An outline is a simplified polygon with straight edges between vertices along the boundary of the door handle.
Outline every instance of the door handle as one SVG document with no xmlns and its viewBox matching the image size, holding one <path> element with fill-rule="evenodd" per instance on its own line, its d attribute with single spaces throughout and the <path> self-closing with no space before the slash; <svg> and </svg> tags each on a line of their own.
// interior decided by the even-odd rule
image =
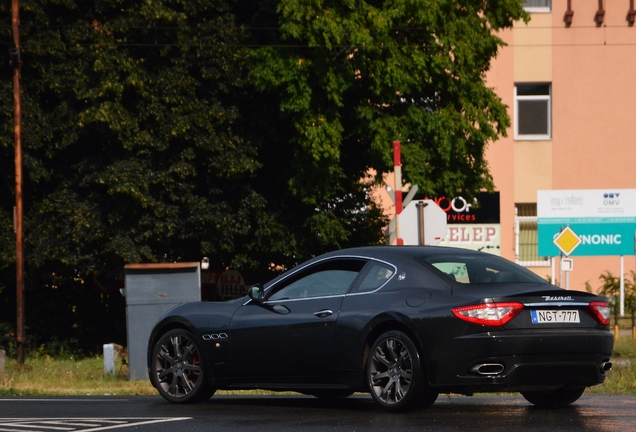
<svg viewBox="0 0 636 432">
<path fill-rule="evenodd" d="M 314 313 L 313 315 L 317 317 L 322 318 L 327 317 L 333 314 L 334 313 L 330 310 L 326 309 Z"/>
</svg>

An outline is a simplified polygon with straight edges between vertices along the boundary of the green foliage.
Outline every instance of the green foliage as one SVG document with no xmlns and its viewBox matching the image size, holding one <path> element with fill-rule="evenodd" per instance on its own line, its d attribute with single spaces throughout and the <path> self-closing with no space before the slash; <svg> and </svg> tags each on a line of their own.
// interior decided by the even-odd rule
<svg viewBox="0 0 636 432">
<path fill-rule="evenodd" d="M 483 80 L 502 42 L 493 32 L 510 26 L 515 19 L 527 19 L 518 0 L 479 2 L 467 0 L 390 1 L 264 0 L 169 0 L 76 2 L 72 0 L 24 0 L 20 2 L 22 77 L 22 133 L 24 168 L 24 219 L 28 333 L 37 335 L 30 347 L 48 346 L 55 351 L 93 351 L 106 341 L 123 343 L 124 301 L 117 290 L 124 263 L 198 260 L 207 255 L 213 268 L 236 267 L 262 280 L 271 277 L 268 267 L 286 268 L 322 252 L 343 247 L 383 243 L 382 228 L 388 222 L 368 191 L 379 180 L 369 173 L 392 171 L 392 140 L 402 140 L 404 181 L 418 185 L 424 194 L 469 197 L 479 190 L 493 188 L 483 150 L 510 126 L 505 106 Z M 12 75 L 7 49 L 0 53 L 0 167 L 0 316 L 13 319 L 15 245 L 11 211 L 14 203 Z M 0 4 L 0 40 L 4 46 L 12 46 L 9 3 Z"/>
<path fill-rule="evenodd" d="M 26 367 L 20 368 L 15 361 L 8 358 L 4 374 L 0 374 L 0 395 L 4 396 L 85 395 L 155 395 L 156 391 L 147 380 L 135 380 L 131 381 L 127 380 L 128 368 L 118 363 L 115 377 L 104 373 L 103 356 L 79 357 L 53 357 L 43 354 L 37 353 L 26 360 Z"/>
<path fill-rule="evenodd" d="M 494 91 L 485 85 L 485 74 L 503 42 L 492 32 L 512 25 L 513 20 L 528 18 L 518 1 L 481 2 L 449 0 L 407 1 L 261 0 L 252 9 L 237 15 L 252 29 L 252 47 L 242 51 L 249 60 L 249 79 L 255 89 L 257 110 L 247 110 L 246 118 L 253 119 L 249 133 L 260 149 L 261 175 L 269 182 L 268 189 L 259 189 L 268 202 L 278 208 L 293 209 L 293 218 L 281 216 L 275 220 L 285 227 L 292 242 L 286 253 L 301 259 L 326 250 L 352 245 L 382 242 L 378 231 L 386 222 L 365 192 L 367 187 L 382 180 L 368 174 L 393 171 L 392 141 L 402 141 L 403 181 L 418 185 L 424 195 L 471 196 L 481 190 L 494 188 L 483 153 L 487 144 L 497 139 L 510 124 L 506 108 Z M 275 258 L 274 262 L 289 264 L 289 256 L 281 249 L 282 255 Z M 264 111 L 261 106 L 277 107 Z"/>
<path fill-rule="evenodd" d="M 619 337 L 615 342 L 614 346 L 614 350 L 612 356 L 615 358 L 623 358 L 636 359 L 636 341 L 630 337 Z"/>
<path fill-rule="evenodd" d="M 27 265 L 27 316 L 32 328 L 46 343 L 61 337 L 77 348 L 93 349 L 111 338 L 116 328 L 121 342 L 124 319 L 123 299 L 116 289 L 101 290 L 97 281 L 113 286 L 121 274 L 125 262 L 197 261 L 207 254 L 217 268 L 230 265 L 254 231 L 266 203 L 250 184 L 259 166 L 256 148 L 242 137 L 236 100 L 242 96 L 246 72 L 235 47 L 244 37 L 225 1 L 148 1 L 81 2 L 46 0 L 21 1 L 22 81 L 22 138 L 24 150 L 24 205 L 25 261 Z M 10 266 L 14 239 L 10 223 L 14 188 L 13 169 L 3 169 L 0 233 L 3 254 L 0 269 Z M 5 72 L 0 123 L 6 132 L 12 131 L 11 81 Z M 0 136 L 1 161 L 12 161 L 13 133 Z M 10 17 L 6 3 L 0 7 L 1 17 Z M 10 32 L 2 31 L 4 45 L 10 42 Z M 0 63 L 8 65 L 8 57 L 3 50 Z"/>
<path fill-rule="evenodd" d="M 105 395 L 156 395 L 156 391 L 147 380 L 137 380 L 129 381 L 127 367 L 118 359 L 116 363 L 116 376 L 112 377 L 104 374 L 102 355 L 87 357 L 74 356 L 70 357 L 54 357 L 43 354 L 36 353 L 26 359 L 26 367 L 20 369 L 15 361 L 8 356 L 4 375 L 0 375 L 0 396 L 68 396 Z M 612 357 L 614 367 L 607 375 L 606 383 L 586 389 L 586 393 L 601 394 L 636 394 L 636 369 L 635 352 L 636 342 L 623 338 L 618 341 L 619 346 L 632 346 L 629 350 L 625 349 L 618 359 L 616 350 Z M 217 395 L 233 396 L 240 395 L 270 395 L 275 393 L 264 390 L 249 390 L 245 391 L 218 391 Z"/>
<path fill-rule="evenodd" d="M 630 336 L 620 336 L 615 342 L 611 360 L 613 364 L 612 370 L 607 373 L 606 381 L 601 385 L 592 387 L 587 390 L 591 393 L 610 394 L 636 395 L 636 341 Z"/>
<path fill-rule="evenodd" d="M 424 194 L 454 196 L 459 193 L 470 197 L 477 191 L 494 187 L 484 157 L 485 146 L 505 132 L 510 123 L 506 108 L 494 91 L 485 85 L 485 75 L 503 42 L 492 32 L 512 24 L 513 19 L 528 19 L 518 1 L 484 2 L 445 0 L 414 1 L 410 0 L 370 1 L 285 0 L 277 3 L 281 33 L 275 43 L 248 53 L 254 63 L 250 76 L 258 90 L 275 93 L 280 99 L 281 116 L 294 127 L 290 137 L 294 143 L 291 175 L 289 179 L 289 189 L 309 203 L 320 203 L 342 191 L 341 178 L 362 177 L 370 167 L 381 173 L 392 170 L 392 140 L 402 141 L 404 181 L 418 185 Z"/>
<path fill-rule="evenodd" d="M 90 5 L 42 0 L 25 5 L 21 21 L 31 23 L 23 32 L 24 57 L 30 59 L 23 69 L 26 155 L 25 163 L 34 195 L 24 228 L 39 235 L 30 237 L 31 250 L 38 252 L 29 256 L 29 262 L 42 267 L 52 258 L 71 269 L 82 268 L 86 274 L 100 274 L 126 262 L 155 262 L 167 258 L 198 261 L 203 254 L 216 256 L 229 263 L 237 236 L 247 232 L 248 219 L 262 204 L 249 185 L 249 178 L 258 167 L 255 150 L 236 133 L 237 109 L 232 102 L 235 92 L 240 92 L 242 77 L 241 63 L 236 60 L 233 45 L 242 37 L 224 1 L 98 2 Z"/>
<path fill-rule="evenodd" d="M 610 305 L 614 308 L 616 308 L 620 300 L 620 276 L 614 276 L 611 272 L 607 271 L 602 274 L 598 277 L 602 284 L 598 288 L 594 289 L 589 282 L 585 282 L 586 291 L 596 293 L 607 298 Z M 624 286 L 625 304 L 625 308 L 629 310 L 636 309 L 636 274 L 634 271 L 630 271 L 630 276 L 626 275 L 623 282 Z"/>
</svg>

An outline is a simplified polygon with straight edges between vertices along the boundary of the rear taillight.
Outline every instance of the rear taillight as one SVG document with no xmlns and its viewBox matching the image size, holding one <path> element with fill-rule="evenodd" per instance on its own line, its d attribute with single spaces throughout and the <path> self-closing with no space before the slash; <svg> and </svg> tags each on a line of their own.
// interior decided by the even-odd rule
<svg viewBox="0 0 636 432">
<path fill-rule="evenodd" d="M 523 308 L 523 304 L 515 302 L 507 302 L 503 303 L 488 303 L 461 307 L 453 308 L 452 311 L 455 316 L 462 320 L 477 324 L 491 326 L 502 326 L 516 316 Z"/>
<path fill-rule="evenodd" d="M 610 308 L 607 302 L 590 302 L 589 307 L 593 315 L 597 320 L 597 321 L 603 325 L 608 325 L 610 322 Z"/>
</svg>

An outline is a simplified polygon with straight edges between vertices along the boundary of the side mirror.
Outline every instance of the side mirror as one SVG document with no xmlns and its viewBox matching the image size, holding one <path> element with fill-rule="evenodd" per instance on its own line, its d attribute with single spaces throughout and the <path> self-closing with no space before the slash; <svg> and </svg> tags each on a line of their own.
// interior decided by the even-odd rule
<svg viewBox="0 0 636 432">
<path fill-rule="evenodd" d="M 262 285 L 261 284 L 257 284 L 252 286 L 248 289 L 248 297 L 254 301 L 258 303 L 262 303 L 264 299 L 264 289 Z"/>
</svg>

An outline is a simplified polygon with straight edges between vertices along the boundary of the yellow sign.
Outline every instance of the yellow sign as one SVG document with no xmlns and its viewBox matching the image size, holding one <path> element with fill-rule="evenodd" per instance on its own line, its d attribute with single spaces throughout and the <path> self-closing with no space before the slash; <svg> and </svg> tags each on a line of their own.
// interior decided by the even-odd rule
<svg viewBox="0 0 636 432">
<path fill-rule="evenodd" d="M 580 245 L 582 241 L 580 237 L 568 226 L 565 228 L 554 237 L 553 242 L 559 249 L 564 255 L 568 256 Z"/>
</svg>

